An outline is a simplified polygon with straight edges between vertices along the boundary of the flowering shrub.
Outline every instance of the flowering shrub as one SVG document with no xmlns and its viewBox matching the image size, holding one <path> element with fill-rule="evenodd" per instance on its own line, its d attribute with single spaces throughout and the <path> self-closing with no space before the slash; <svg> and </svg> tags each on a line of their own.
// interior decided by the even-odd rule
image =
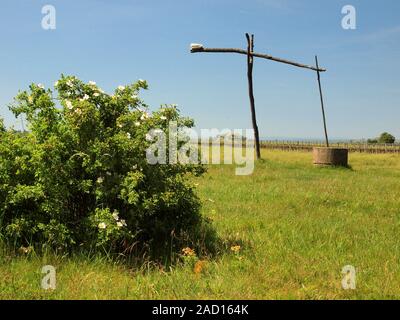
<svg viewBox="0 0 400 320">
<path fill-rule="evenodd" d="M 134 84 L 118 87 L 112 95 L 107 94 L 93 82 L 85 83 L 73 76 L 63 76 L 56 83 L 54 92 L 41 85 L 31 84 L 30 90 L 19 93 L 9 109 L 17 116 L 23 113 L 29 124 L 29 132 L 22 133 L 6 130 L 0 121 L 0 232 L 4 238 L 25 246 L 32 244 L 44 244 L 59 248 L 72 248 L 76 246 L 105 246 L 119 252 L 138 244 L 160 248 L 171 245 L 171 241 L 182 238 L 200 225 L 202 220 L 199 211 L 199 202 L 189 181 L 188 174 L 199 175 L 205 170 L 200 165 L 149 165 L 146 160 L 146 150 L 150 144 L 145 138 L 149 130 L 157 128 L 168 131 L 168 121 L 176 121 L 179 128 L 193 126 L 193 120 L 181 117 L 175 106 L 165 106 L 152 114 L 138 95 L 141 89 L 147 89 L 147 81 L 140 80 Z"/>
</svg>

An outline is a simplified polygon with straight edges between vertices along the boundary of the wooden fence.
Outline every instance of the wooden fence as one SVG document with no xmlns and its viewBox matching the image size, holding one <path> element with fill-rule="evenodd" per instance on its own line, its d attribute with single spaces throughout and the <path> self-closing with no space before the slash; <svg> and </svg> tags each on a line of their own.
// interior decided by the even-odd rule
<svg viewBox="0 0 400 320">
<path fill-rule="evenodd" d="M 395 153 L 400 154 L 400 144 L 371 144 L 359 142 L 339 142 L 337 143 L 330 143 L 330 147 L 341 148 L 345 148 L 349 149 L 349 152 L 368 153 Z M 325 144 L 323 142 L 301 141 L 262 141 L 261 144 L 262 148 L 271 149 L 283 150 L 288 151 L 312 151 L 313 147 L 325 147 Z"/>
</svg>

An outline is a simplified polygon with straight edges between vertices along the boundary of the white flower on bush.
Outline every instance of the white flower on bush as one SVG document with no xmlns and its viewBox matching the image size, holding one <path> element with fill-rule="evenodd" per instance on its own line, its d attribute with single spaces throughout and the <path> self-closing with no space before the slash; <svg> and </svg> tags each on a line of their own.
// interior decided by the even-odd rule
<svg viewBox="0 0 400 320">
<path fill-rule="evenodd" d="M 117 222 L 117 226 L 123 227 L 124 225 L 126 228 L 127 225 L 124 219 L 121 219 L 121 220 Z"/>
<path fill-rule="evenodd" d="M 127 133 L 127 136 L 129 140 L 131 138 L 131 134 L 129 133 Z"/>
<path fill-rule="evenodd" d="M 144 111 L 140 119 L 143 121 L 144 120 L 148 119 L 150 117 L 149 113 L 145 112 Z"/>
<path fill-rule="evenodd" d="M 39 83 L 37 86 L 41 89 L 44 89 L 45 88 L 43 84 Z"/>
<path fill-rule="evenodd" d="M 92 95 L 95 97 L 101 96 L 100 95 L 100 93 L 98 92 L 96 92 Z"/>
<path fill-rule="evenodd" d="M 96 86 L 96 82 L 93 81 L 89 81 L 88 84 L 92 86 Z"/>
<path fill-rule="evenodd" d="M 103 177 L 99 177 L 97 180 L 98 185 L 99 184 L 102 184 L 104 180 L 104 178 Z"/>
<path fill-rule="evenodd" d="M 71 80 L 69 80 L 65 83 L 70 87 L 73 87 L 73 84 Z"/>
<path fill-rule="evenodd" d="M 103 222 L 101 222 L 100 224 L 99 222 L 98 228 L 101 229 L 106 229 L 107 225 Z"/>
<path fill-rule="evenodd" d="M 118 90 L 123 91 L 125 88 L 125 86 L 119 85 L 118 88 Z"/>
<path fill-rule="evenodd" d="M 65 103 L 67 108 L 71 110 L 72 108 L 73 110 L 73 106 L 71 101 L 67 100 L 66 101 Z"/>
<path fill-rule="evenodd" d="M 142 124 L 139 122 L 135 122 L 135 126 L 138 127 Z"/>
<path fill-rule="evenodd" d="M 163 120 L 167 120 L 167 117 L 165 116 L 161 116 L 160 119 Z"/>
<path fill-rule="evenodd" d="M 82 114 L 82 110 L 79 108 L 78 107 L 75 111 L 76 114 L 81 115 Z"/>
<path fill-rule="evenodd" d="M 112 215 L 115 220 L 119 220 L 119 215 L 117 211 L 114 211 L 114 213 Z"/>
<path fill-rule="evenodd" d="M 89 97 L 86 93 L 83 97 L 83 98 L 80 99 L 80 101 L 85 101 L 89 99 Z"/>
<path fill-rule="evenodd" d="M 124 127 L 123 126 L 123 125 L 119 123 L 117 126 L 120 128 Z"/>
<path fill-rule="evenodd" d="M 138 97 L 138 95 L 134 94 L 132 96 L 133 99 L 137 99 Z"/>
</svg>

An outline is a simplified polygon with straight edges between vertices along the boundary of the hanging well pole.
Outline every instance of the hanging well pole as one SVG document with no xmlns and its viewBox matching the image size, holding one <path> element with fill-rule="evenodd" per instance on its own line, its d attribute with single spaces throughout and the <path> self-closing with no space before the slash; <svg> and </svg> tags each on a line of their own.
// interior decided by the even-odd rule
<svg viewBox="0 0 400 320">
<path fill-rule="evenodd" d="M 325 113 L 324 107 L 324 103 L 322 90 L 321 83 L 319 67 L 318 61 L 318 57 L 316 55 L 315 57 L 316 65 L 318 82 L 320 97 L 323 120 L 324 128 L 325 135 L 326 145 L 329 149 L 329 143 L 327 129 Z"/>
<path fill-rule="evenodd" d="M 255 106 L 255 101 L 253 91 L 253 58 L 252 54 L 254 50 L 254 35 L 250 35 L 246 32 L 247 43 L 248 41 L 247 56 L 247 67 L 248 85 L 249 91 L 250 105 L 252 121 L 256 150 L 257 159 L 261 158 L 260 146 L 258 126 L 257 126 Z"/>
</svg>

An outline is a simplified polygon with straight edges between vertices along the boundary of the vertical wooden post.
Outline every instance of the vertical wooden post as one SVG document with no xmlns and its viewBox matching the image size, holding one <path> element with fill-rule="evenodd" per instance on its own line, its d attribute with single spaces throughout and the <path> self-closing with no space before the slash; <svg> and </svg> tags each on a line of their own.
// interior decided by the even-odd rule
<svg viewBox="0 0 400 320">
<path fill-rule="evenodd" d="M 260 147 L 259 134 L 256 118 L 255 103 L 253 91 L 253 57 L 252 53 L 254 52 L 254 35 L 250 35 L 246 32 L 247 43 L 248 41 L 247 54 L 247 61 L 248 73 L 247 71 L 248 79 L 249 93 L 251 113 L 252 117 L 252 123 L 254 131 L 254 135 L 256 148 L 257 159 L 260 159 L 261 157 Z"/>
<path fill-rule="evenodd" d="M 319 89 L 320 97 L 322 112 L 324 128 L 326 144 L 326 145 L 329 149 L 329 143 L 327 129 L 325 113 L 324 107 L 324 103 L 322 91 L 320 75 L 318 60 L 318 58 L 319 57 L 315 56 L 317 70 L 317 74 Z"/>
</svg>

